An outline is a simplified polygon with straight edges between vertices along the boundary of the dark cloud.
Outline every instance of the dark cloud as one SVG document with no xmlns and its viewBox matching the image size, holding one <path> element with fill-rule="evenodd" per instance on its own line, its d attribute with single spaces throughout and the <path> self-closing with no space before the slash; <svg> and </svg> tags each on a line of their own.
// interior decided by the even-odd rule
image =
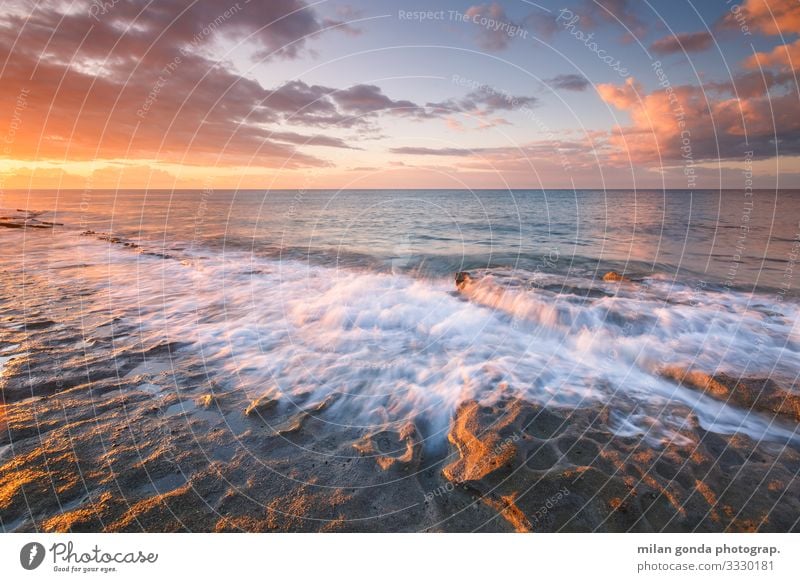
<svg viewBox="0 0 800 582">
<path fill-rule="evenodd" d="M 575 91 L 583 91 L 591 84 L 587 78 L 582 75 L 574 74 L 563 74 L 544 81 L 547 85 L 555 89 L 561 89 Z"/>
<path fill-rule="evenodd" d="M 297 57 L 324 27 L 323 19 L 301 0 L 254 0 L 231 4 L 208 1 L 159 0 L 146 6 L 131 0 L 103 3 L 87 1 L 69 3 L 54 0 L 32 3 L 7 3 L 0 18 L 0 59 L 7 63 L 0 77 L 0 108 L 11 111 L 20 94 L 25 94 L 24 131 L 17 131 L 9 154 L 19 159 L 44 158 L 95 159 L 137 156 L 189 163 L 276 160 L 291 167 L 328 165 L 324 161 L 295 149 L 300 143 L 345 147 L 343 142 L 315 135 L 303 142 L 286 133 L 283 140 L 275 139 L 264 125 L 282 119 L 281 109 L 263 105 L 270 93 L 254 80 L 243 77 L 217 61 L 212 49 L 219 40 L 247 40 L 255 50 L 272 59 Z M 336 115 L 335 107 L 312 99 L 303 110 L 310 115 Z M 304 88 L 298 86 L 294 94 L 286 87 L 292 105 L 301 99 Z M 313 85 L 305 96 L 316 96 Z"/>
<path fill-rule="evenodd" d="M 695 33 L 680 33 L 676 35 L 669 35 L 655 41 L 651 44 L 650 49 L 657 54 L 664 55 L 679 53 L 701 52 L 711 47 L 713 43 L 713 36 L 708 32 L 697 32 Z"/>
<path fill-rule="evenodd" d="M 486 87 L 483 87 L 466 95 L 460 102 L 460 108 L 464 111 L 479 111 L 485 114 L 490 114 L 499 111 L 511 111 L 527 107 L 533 107 L 537 102 L 537 98 L 532 96 L 516 96 L 492 90 Z"/>
<path fill-rule="evenodd" d="M 407 155 L 447 156 L 459 156 L 457 157 L 471 156 L 481 152 L 480 150 L 461 148 L 438 148 L 416 147 L 399 147 L 390 149 L 391 153 Z"/>
<path fill-rule="evenodd" d="M 395 101 L 386 96 L 378 86 L 372 85 L 359 84 L 348 89 L 335 92 L 332 96 L 334 100 L 343 111 L 354 114 L 363 115 L 383 111 L 393 111 L 400 114 L 413 113 L 419 110 L 419 106 L 410 101 L 405 100 Z"/>
<path fill-rule="evenodd" d="M 292 132 L 270 132 L 270 138 L 276 141 L 289 143 L 297 145 L 303 145 L 320 146 L 338 148 L 359 150 L 364 148 L 359 148 L 352 145 L 340 138 L 322 135 L 305 135 Z"/>
<path fill-rule="evenodd" d="M 529 96 L 514 95 L 484 85 L 472 91 L 462 98 L 427 104 L 428 114 L 446 115 L 450 113 L 465 113 L 477 116 L 487 116 L 497 112 L 518 110 L 535 106 L 538 102 L 537 97 Z"/>
<path fill-rule="evenodd" d="M 301 81 L 293 81 L 271 91 L 261 103 L 265 110 L 273 115 L 273 121 L 278 120 L 287 123 L 318 127 L 369 128 L 381 114 L 418 120 L 444 118 L 456 113 L 464 113 L 474 116 L 482 117 L 503 111 L 512 111 L 534 106 L 538 101 L 535 97 L 510 95 L 484 86 L 472 91 L 462 98 L 435 103 L 419 104 L 409 100 L 399 100 L 389 97 L 376 85 L 359 84 L 348 88 L 340 89 L 317 85 L 309 85 Z"/>
<path fill-rule="evenodd" d="M 414 102 L 406 100 L 395 100 L 386 95 L 378 86 L 361 84 L 344 89 L 338 89 L 317 85 L 309 85 L 301 81 L 292 81 L 272 90 L 262 101 L 262 105 L 279 119 L 287 123 L 318 127 L 366 128 L 381 114 L 415 118 L 427 118 L 435 116 L 432 112 Z"/>
<path fill-rule="evenodd" d="M 335 92 L 335 89 L 317 85 L 309 85 L 301 81 L 291 81 L 269 92 L 261 101 L 261 105 L 279 119 L 292 123 L 306 124 L 316 126 L 328 126 L 343 125 L 347 118 L 338 111 L 335 104 L 330 98 L 330 94 Z"/>
<path fill-rule="evenodd" d="M 576 15 L 582 13 L 588 25 L 597 27 L 604 23 L 623 27 L 627 31 L 623 37 L 629 40 L 631 35 L 636 38 L 640 38 L 647 34 L 647 26 L 637 13 L 636 7 L 641 3 L 632 3 L 628 0 L 585 0 L 582 11 L 575 11 Z"/>
<path fill-rule="evenodd" d="M 746 98 L 766 96 L 771 90 L 782 87 L 794 82 L 795 76 L 791 71 L 777 72 L 769 70 L 761 70 L 736 74 L 732 80 L 721 82 L 708 82 L 703 85 L 705 90 L 736 95 L 737 98 Z"/>
</svg>

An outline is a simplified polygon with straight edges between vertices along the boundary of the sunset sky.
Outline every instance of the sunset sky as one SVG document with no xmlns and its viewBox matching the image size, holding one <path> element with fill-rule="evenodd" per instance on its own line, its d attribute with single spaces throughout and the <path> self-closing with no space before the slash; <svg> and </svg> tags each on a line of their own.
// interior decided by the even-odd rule
<svg viewBox="0 0 800 582">
<path fill-rule="evenodd" d="M 255 0 L 224 1 L 5 1 L 0 19 L 0 112 L 0 188 L 603 188 L 742 188 L 751 170 L 755 187 L 800 187 L 800 4 L 796 0 L 684 1 L 571 0 L 475 4 L 448 0 L 435 2 Z"/>
</svg>

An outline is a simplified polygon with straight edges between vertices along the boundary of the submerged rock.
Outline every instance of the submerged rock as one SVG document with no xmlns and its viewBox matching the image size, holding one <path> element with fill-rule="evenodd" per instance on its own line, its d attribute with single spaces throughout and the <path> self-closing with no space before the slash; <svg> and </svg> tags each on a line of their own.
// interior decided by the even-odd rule
<svg viewBox="0 0 800 582">
<path fill-rule="evenodd" d="M 603 277 L 603 282 L 632 282 L 629 278 L 615 271 L 610 271 L 605 273 Z"/>
<path fill-rule="evenodd" d="M 35 211 L 20 209 L 16 209 L 17 215 L 5 216 L 0 216 L 0 227 L 16 229 L 34 228 L 39 229 L 51 229 L 55 226 L 62 226 L 64 224 L 47 221 L 38 220 L 38 216 L 44 214 L 44 211 Z"/>
</svg>

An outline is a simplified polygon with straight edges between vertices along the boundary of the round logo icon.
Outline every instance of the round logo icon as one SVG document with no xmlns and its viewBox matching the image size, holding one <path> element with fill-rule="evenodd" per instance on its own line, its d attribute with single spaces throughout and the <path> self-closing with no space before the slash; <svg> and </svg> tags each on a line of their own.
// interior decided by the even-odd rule
<svg viewBox="0 0 800 582">
<path fill-rule="evenodd" d="M 40 566 L 45 557 L 45 549 L 43 545 L 37 542 L 30 542 L 23 546 L 20 552 L 20 562 L 23 568 L 27 570 L 33 570 Z"/>
</svg>

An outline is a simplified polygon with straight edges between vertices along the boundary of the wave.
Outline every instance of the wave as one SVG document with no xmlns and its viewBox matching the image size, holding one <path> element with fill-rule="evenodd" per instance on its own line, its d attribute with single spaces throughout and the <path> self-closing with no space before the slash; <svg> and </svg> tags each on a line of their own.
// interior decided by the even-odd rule
<svg viewBox="0 0 800 582">
<path fill-rule="evenodd" d="M 244 252 L 186 251 L 173 260 L 82 238 L 80 245 L 64 244 L 62 256 L 50 255 L 50 262 L 88 266 L 63 273 L 93 282 L 113 311 L 130 322 L 139 341 L 165 340 L 186 346 L 172 357 L 202 366 L 212 383 L 242 390 L 253 400 L 267 393 L 279 395 L 282 407 L 327 402 L 326 421 L 364 429 L 412 420 L 427 427 L 428 436 L 444 435 L 459 403 L 470 398 L 489 403 L 509 394 L 551 407 L 605 406 L 618 433 L 643 435 L 650 443 L 686 439 L 686 423 L 696 422 L 706 430 L 779 440 L 794 438 L 794 429 L 764 416 L 713 399 L 675 383 L 660 373 L 666 367 L 775 378 L 791 383 L 800 366 L 799 315 L 797 305 L 770 297 L 687 285 L 662 276 L 608 284 L 596 278 L 510 270 L 482 273 L 458 292 L 451 277 L 426 277 L 255 256 Z"/>
</svg>

